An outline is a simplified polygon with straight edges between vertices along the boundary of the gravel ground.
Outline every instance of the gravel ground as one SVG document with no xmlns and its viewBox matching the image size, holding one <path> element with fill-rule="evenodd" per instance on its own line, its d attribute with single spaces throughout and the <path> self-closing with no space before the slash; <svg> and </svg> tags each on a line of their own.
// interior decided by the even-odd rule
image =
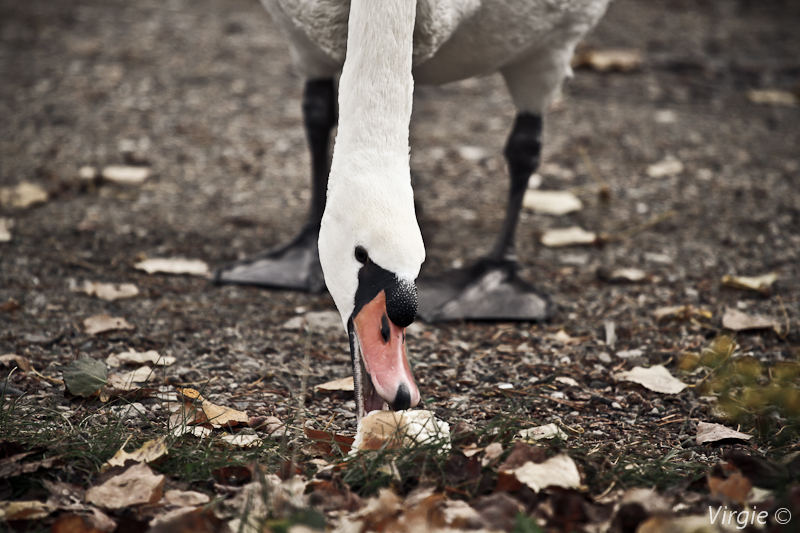
<svg viewBox="0 0 800 533">
<path fill-rule="evenodd" d="M 0 0 L 0 186 L 34 182 L 51 193 L 47 203 L 31 209 L 2 208 L 2 216 L 14 221 L 13 238 L 0 246 L 0 350 L 26 356 L 41 373 L 58 377 L 60 366 L 82 354 L 100 359 L 125 349 L 156 349 L 179 360 L 166 372 L 173 381 L 201 383 L 218 404 L 232 403 L 254 415 L 288 413 L 286 399 L 299 390 L 305 354 L 310 355 L 309 384 L 349 375 L 347 341 L 336 323 L 331 297 L 243 287 L 217 287 L 200 278 L 148 275 L 132 268 L 140 258 L 180 256 L 205 260 L 213 268 L 281 242 L 300 227 L 309 197 L 309 167 L 300 115 L 301 80 L 292 67 L 284 40 L 260 5 L 253 0 L 25 1 Z M 423 393 L 442 417 L 478 423 L 528 395 L 532 386 L 557 371 L 575 382 L 554 382 L 550 392 L 526 403 L 524 417 L 544 422 L 560 419 L 592 433 L 587 445 L 645 438 L 666 449 L 693 434 L 696 420 L 715 420 L 710 408 L 691 391 L 667 396 L 613 380 L 612 373 L 641 364 L 673 363 L 684 350 L 699 350 L 716 331 L 726 306 L 773 318 L 781 324 L 781 336 L 768 329 L 739 335 L 740 351 L 767 363 L 798 359 L 800 335 L 800 106 L 757 105 L 746 97 L 749 89 L 800 90 L 800 6 L 792 2 L 659 0 L 650 2 L 616 0 L 583 49 L 631 48 L 643 54 L 642 68 L 626 73 L 578 69 L 546 119 L 541 189 L 575 189 L 586 207 L 561 218 L 525 212 L 518 235 L 524 276 L 552 295 L 559 314 L 547 325 L 472 323 L 414 325 L 409 353 Z M 501 223 L 507 186 L 501 151 L 515 111 L 499 76 L 416 90 L 411 137 L 415 189 L 428 256 L 424 271 L 432 274 L 475 259 L 488 250 Z M 78 169 L 125 163 L 149 166 L 153 176 L 139 187 L 82 184 Z M 604 245 L 547 249 L 537 240 L 544 230 L 574 225 L 608 236 Z M 316 395 L 308 405 L 320 420 L 334 416 L 333 428 L 354 429 L 353 403 L 346 394 Z M 142 292 L 137 298 L 108 302 L 70 291 L 85 280 L 135 283 Z M 758 275 L 776 271 L 779 278 L 769 296 L 722 287 L 724 274 Z M 100 312 L 126 318 L 136 330 L 92 336 L 83 332 L 82 320 Z M 36 398 L 66 403 L 60 388 L 17 372 L 10 384 Z M 655 322 L 654 310 L 677 304 L 709 309 L 711 319 Z M 639 283 L 615 283 L 610 275 L 619 268 L 638 268 L 647 275 Z M 673 157 L 683 168 L 664 177 L 650 177 L 648 167 Z M 609 190 L 605 201 L 581 156 L 582 148 Z M 615 322 L 616 343 L 606 344 L 605 323 Z M 315 327 L 299 327 L 294 317 L 310 318 Z M 673 416 L 684 424 L 658 425 Z"/>
</svg>

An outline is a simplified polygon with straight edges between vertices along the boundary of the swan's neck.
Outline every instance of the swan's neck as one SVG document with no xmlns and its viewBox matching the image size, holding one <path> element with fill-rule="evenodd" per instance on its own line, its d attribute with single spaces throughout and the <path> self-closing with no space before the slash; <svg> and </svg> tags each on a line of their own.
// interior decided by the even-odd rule
<svg viewBox="0 0 800 533">
<path fill-rule="evenodd" d="M 340 167 L 342 158 L 350 158 L 355 155 L 371 166 L 379 161 L 369 161 L 375 157 L 383 159 L 382 164 L 390 163 L 386 158 L 401 160 L 391 162 L 408 164 L 409 150 L 409 125 L 412 107 L 413 81 L 411 73 L 416 0 L 352 0 L 349 14 L 347 51 L 339 86 L 339 123 L 332 164 L 332 174 Z"/>
</svg>

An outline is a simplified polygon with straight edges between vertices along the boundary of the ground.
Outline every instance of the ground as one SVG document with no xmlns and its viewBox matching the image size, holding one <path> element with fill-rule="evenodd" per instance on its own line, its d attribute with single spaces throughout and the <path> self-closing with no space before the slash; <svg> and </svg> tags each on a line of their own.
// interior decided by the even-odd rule
<svg viewBox="0 0 800 533">
<path fill-rule="evenodd" d="M 630 49 L 642 54 L 642 66 L 630 72 L 605 72 L 579 67 L 546 117 L 540 188 L 576 191 L 585 204 L 583 210 L 560 217 L 524 212 L 517 237 L 524 277 L 552 296 L 558 312 L 549 323 L 460 323 L 415 325 L 409 336 L 410 358 L 428 408 L 453 425 L 463 421 L 478 428 L 507 415 L 526 427 L 557 421 L 577 431 L 560 449 L 579 449 L 589 495 L 600 495 L 609 485 L 678 487 L 681 473 L 662 481 L 608 474 L 626 453 L 659 458 L 679 449 L 694 476 L 720 461 L 723 448 L 693 444 L 697 422 L 735 423 L 692 387 L 672 396 L 613 378 L 619 370 L 661 364 L 687 383 L 698 383 L 704 373 L 680 373 L 686 352 L 700 352 L 721 329 L 721 318 L 728 307 L 774 319 L 779 327 L 739 333 L 737 354 L 770 368 L 800 359 L 800 106 L 758 104 L 747 94 L 752 89 L 800 91 L 800 6 L 790 1 L 617 0 L 580 50 Z M 144 257 L 180 257 L 205 260 L 213 269 L 288 239 L 300 226 L 309 196 L 309 166 L 300 111 L 302 80 L 295 72 L 281 33 L 258 3 L 250 0 L 28 1 L 0 1 L 0 187 L 32 182 L 49 191 L 48 202 L 29 209 L 2 207 L 1 216 L 13 221 L 12 240 L 0 244 L 0 354 L 24 355 L 39 373 L 60 380 L 62 366 L 84 355 L 98 360 L 127 349 L 157 350 L 178 360 L 162 374 L 174 383 L 192 383 L 218 404 L 235 406 L 253 416 L 294 417 L 307 355 L 309 387 L 350 374 L 346 339 L 340 330 L 284 326 L 291 318 L 335 309 L 330 296 L 211 284 L 203 278 L 145 274 L 132 266 Z M 434 273 L 474 260 L 489 249 L 500 226 L 507 187 L 502 149 L 515 112 L 501 79 L 497 75 L 436 87 L 417 87 L 411 131 L 413 183 L 428 256 L 422 272 Z M 64 387 L 22 371 L 9 377 L 2 439 L 12 443 L 15 416 L 35 420 L 59 411 L 78 418 L 103 407 L 64 395 Z M 346 393 L 307 395 L 307 416 L 342 433 L 355 431 L 353 405 Z M 146 165 L 153 175 L 138 187 L 82 183 L 78 169 L 113 164 Z M 547 248 L 538 239 L 546 229 L 576 225 L 602 235 L 591 247 Z M 797 450 L 797 438 L 777 439 L 775 429 L 738 427 L 753 434 L 747 453 L 773 458 Z M 85 280 L 137 284 L 139 297 L 109 302 L 71 291 Z M 759 275 L 775 272 L 779 279 L 767 294 L 723 287 L 724 275 Z M 81 321 L 102 312 L 128 320 L 136 330 L 88 336 Z M 691 306 L 711 313 L 657 321 L 653 311 L 668 306 Z M 15 499 L 35 490 L 42 471 L 29 483 L 16 486 L 0 479 L 0 499 Z M 646 278 L 636 283 L 615 281 L 613 272 L 622 268 L 641 269 Z M 649 166 L 674 159 L 683 165 L 678 171 L 656 178 Z M 89 483 L 92 472 L 58 471 L 53 475 L 75 483 Z M 617 342 L 607 343 L 607 323 L 613 322 Z M 769 417 L 780 428 L 790 415 Z"/>
</svg>

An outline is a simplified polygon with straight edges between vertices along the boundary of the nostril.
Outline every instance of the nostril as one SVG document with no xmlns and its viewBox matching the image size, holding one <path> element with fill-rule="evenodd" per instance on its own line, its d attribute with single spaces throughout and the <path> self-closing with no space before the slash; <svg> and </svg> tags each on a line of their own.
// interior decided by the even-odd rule
<svg viewBox="0 0 800 533">
<path fill-rule="evenodd" d="M 388 343 L 390 338 L 390 334 L 391 332 L 387 315 L 383 314 L 381 321 L 381 335 L 383 339 L 384 343 Z"/>
<path fill-rule="evenodd" d="M 410 408 L 411 404 L 411 398 L 409 389 L 405 383 L 401 383 L 397 391 L 394 402 L 392 404 L 392 409 L 396 411 L 403 410 Z"/>
</svg>

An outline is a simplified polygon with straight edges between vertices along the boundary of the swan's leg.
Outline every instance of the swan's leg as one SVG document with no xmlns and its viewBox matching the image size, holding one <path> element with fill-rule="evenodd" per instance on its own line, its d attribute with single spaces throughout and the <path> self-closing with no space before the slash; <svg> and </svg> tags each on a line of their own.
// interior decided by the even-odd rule
<svg viewBox="0 0 800 533">
<path fill-rule="evenodd" d="M 329 161 L 330 132 L 336 123 L 336 92 L 333 79 L 309 79 L 305 85 L 302 107 L 312 166 L 312 198 L 307 221 L 299 234 L 289 241 L 254 257 L 223 267 L 215 273 L 214 283 L 225 284 L 244 284 L 318 292 L 324 289 L 324 282 L 319 261 L 317 243 L 320 223 L 325 206 Z"/>
<path fill-rule="evenodd" d="M 517 275 L 518 265 L 515 252 L 515 235 L 523 198 L 530 176 L 537 168 L 540 156 L 542 119 L 540 115 L 529 113 L 519 113 L 505 148 L 511 181 L 506 216 L 494 249 L 476 264 L 466 269 L 449 273 L 440 279 L 419 280 L 419 316 L 427 321 L 470 319 L 492 320 L 503 319 L 541 321 L 549 317 L 553 311 L 549 299 Z"/>
<path fill-rule="evenodd" d="M 542 115 L 567 73 L 574 43 L 570 42 L 560 49 L 541 50 L 501 70 L 518 111 L 516 119 L 504 151 L 510 174 L 510 190 L 505 219 L 495 246 L 488 255 L 469 268 L 449 273 L 436 279 L 422 279 L 418 282 L 419 296 L 418 316 L 427 321 L 468 319 L 497 320 L 502 319 L 540 321 L 549 318 L 553 312 L 553 306 L 548 297 L 540 293 L 530 284 L 518 276 L 519 265 L 515 254 L 515 236 L 524 195 L 530 175 L 538 168 L 541 149 Z"/>
</svg>

